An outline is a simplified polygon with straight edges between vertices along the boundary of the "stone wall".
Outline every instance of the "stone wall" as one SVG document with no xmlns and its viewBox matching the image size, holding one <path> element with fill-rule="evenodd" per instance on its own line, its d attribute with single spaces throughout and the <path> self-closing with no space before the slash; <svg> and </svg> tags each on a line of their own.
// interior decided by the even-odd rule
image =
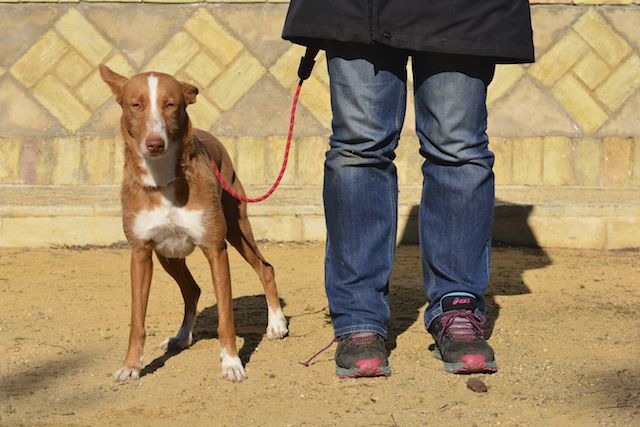
<svg viewBox="0 0 640 427">
<path fill-rule="evenodd" d="M 0 0 L 0 184 L 43 185 L 98 185 L 119 183 L 123 159 L 118 127 L 119 109 L 97 72 L 97 64 L 105 63 L 126 76 L 146 69 L 169 72 L 200 87 L 200 96 L 188 110 L 196 126 L 210 130 L 220 137 L 231 153 L 245 184 L 268 184 L 275 178 L 281 161 L 297 67 L 302 49 L 279 39 L 287 4 L 283 1 L 249 1 L 235 0 L 194 3 L 187 1 L 65 1 L 40 2 Z M 532 8 L 537 64 L 499 66 L 489 94 L 491 146 L 497 157 L 496 172 L 498 185 L 605 187 L 640 187 L 640 9 L 637 1 L 584 1 L 536 1 Z M 304 86 L 296 126 L 296 137 L 284 184 L 319 184 L 330 121 L 327 75 L 323 58 Z M 400 184 L 418 184 L 421 180 L 410 96 L 406 122 L 397 160 Z"/>
</svg>

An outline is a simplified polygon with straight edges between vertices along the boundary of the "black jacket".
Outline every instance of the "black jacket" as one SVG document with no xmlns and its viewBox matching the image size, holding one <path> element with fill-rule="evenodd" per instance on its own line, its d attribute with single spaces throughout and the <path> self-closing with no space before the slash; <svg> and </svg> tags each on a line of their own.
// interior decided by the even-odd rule
<svg viewBox="0 0 640 427">
<path fill-rule="evenodd" d="M 529 4 L 528 0 L 291 0 L 283 32 L 283 38 L 307 46 L 323 47 L 323 39 L 365 43 L 378 43 L 414 51 L 428 51 L 444 53 L 477 55 L 493 57 L 496 63 L 518 63 L 533 62 L 534 54 Z"/>
</svg>

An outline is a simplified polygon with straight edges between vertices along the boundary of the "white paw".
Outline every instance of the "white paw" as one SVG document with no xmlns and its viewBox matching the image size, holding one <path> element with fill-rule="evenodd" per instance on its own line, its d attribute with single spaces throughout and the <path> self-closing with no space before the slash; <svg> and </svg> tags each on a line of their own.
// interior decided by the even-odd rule
<svg viewBox="0 0 640 427">
<path fill-rule="evenodd" d="M 123 382 L 130 380 L 139 380 L 140 376 L 140 370 L 138 369 L 126 367 L 121 367 L 117 369 L 113 376 L 114 381 Z"/>
<path fill-rule="evenodd" d="M 179 334 L 174 337 L 169 337 L 160 344 L 160 348 L 166 351 L 175 351 L 185 349 L 190 347 L 193 341 L 193 337 L 191 333 L 186 337 Z"/>
<path fill-rule="evenodd" d="M 231 356 L 227 353 L 225 349 L 222 349 L 220 354 L 221 362 L 221 373 L 222 378 L 234 382 L 239 382 L 246 378 L 246 374 L 241 361 L 238 356 Z"/>
<path fill-rule="evenodd" d="M 268 338 L 273 339 L 280 339 L 284 337 L 288 334 L 287 321 L 280 307 L 274 311 L 269 308 L 268 313 L 268 319 L 267 334 Z"/>
</svg>

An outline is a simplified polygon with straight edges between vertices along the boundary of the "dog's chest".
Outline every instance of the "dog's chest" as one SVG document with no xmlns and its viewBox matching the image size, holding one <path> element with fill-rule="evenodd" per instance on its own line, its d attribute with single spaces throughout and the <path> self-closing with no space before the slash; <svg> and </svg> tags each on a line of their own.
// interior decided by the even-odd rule
<svg viewBox="0 0 640 427">
<path fill-rule="evenodd" d="M 169 199 L 162 197 L 161 205 L 153 209 L 143 209 L 136 214 L 133 227 L 133 232 L 138 239 L 145 240 L 152 240 L 155 244 L 155 250 L 163 256 L 171 258 L 183 258 L 190 254 L 201 240 L 204 234 L 204 212 L 200 210 L 189 210 L 182 207 L 178 207 Z"/>
</svg>

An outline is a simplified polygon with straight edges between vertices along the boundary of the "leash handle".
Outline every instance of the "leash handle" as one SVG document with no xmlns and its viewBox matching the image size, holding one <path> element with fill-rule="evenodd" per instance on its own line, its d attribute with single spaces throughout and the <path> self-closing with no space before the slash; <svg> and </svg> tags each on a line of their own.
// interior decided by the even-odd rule
<svg viewBox="0 0 640 427">
<path fill-rule="evenodd" d="M 315 64 L 315 58 L 319 51 L 319 49 L 315 48 L 307 47 L 305 54 L 301 59 L 298 70 L 298 76 L 301 82 L 309 78 L 311 74 L 313 68 Z"/>
<path fill-rule="evenodd" d="M 230 188 L 221 175 L 219 170 L 212 159 L 209 159 L 211 165 L 214 173 L 225 191 L 238 200 L 250 203 L 260 202 L 271 196 L 278 186 L 284 175 L 286 169 L 293 133 L 296 109 L 301 88 L 303 81 L 309 77 L 315 64 L 314 58 L 318 53 L 320 49 L 307 47 L 305 54 L 301 59 L 298 71 L 298 76 L 300 79 L 297 86 L 293 100 L 290 119 L 290 123 L 285 150 L 283 162 L 279 174 L 271 188 L 262 196 L 255 198 L 250 198 L 239 194 Z"/>
</svg>

